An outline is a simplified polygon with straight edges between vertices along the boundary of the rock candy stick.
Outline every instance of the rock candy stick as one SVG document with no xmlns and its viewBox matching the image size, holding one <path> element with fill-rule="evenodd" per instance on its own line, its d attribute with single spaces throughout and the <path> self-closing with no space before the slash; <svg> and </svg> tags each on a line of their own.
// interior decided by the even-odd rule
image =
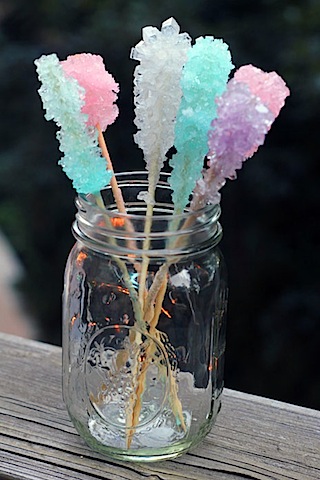
<svg viewBox="0 0 320 480">
<path fill-rule="evenodd" d="M 134 82 L 135 124 L 138 130 L 134 137 L 135 141 L 143 151 L 148 173 L 148 194 L 143 197 L 147 203 L 147 212 L 144 232 L 146 237 L 143 246 L 144 251 L 149 248 L 149 235 L 151 227 L 155 188 L 167 153 L 174 141 L 174 125 L 182 94 L 180 80 L 183 66 L 187 58 L 187 53 L 191 45 L 191 39 L 187 33 L 180 33 L 180 28 L 175 19 L 171 18 L 163 22 L 160 32 L 157 28 L 149 26 L 142 29 L 143 39 L 131 50 L 131 58 L 140 62 L 134 72 Z M 144 254 L 139 281 L 139 296 L 142 306 L 145 298 L 145 287 L 149 260 Z"/>
<path fill-rule="evenodd" d="M 183 97 L 181 102 L 175 127 L 175 139 L 174 144 L 177 151 L 169 163 L 173 168 L 170 183 L 173 190 L 173 200 L 176 212 L 181 212 L 188 203 L 190 195 L 201 173 L 203 162 L 208 150 L 207 143 L 207 134 L 210 124 L 216 113 L 215 97 L 225 90 L 229 74 L 232 68 L 231 57 L 228 47 L 223 41 L 209 36 L 197 38 L 195 45 L 188 51 L 188 59 L 184 67 L 181 82 Z"/>
<path fill-rule="evenodd" d="M 134 87 L 135 121 L 138 131 L 133 138 L 143 151 L 148 173 L 148 191 L 146 196 L 142 197 L 147 203 L 146 219 L 144 232 L 145 238 L 143 245 L 144 251 L 149 248 L 149 234 L 151 230 L 155 189 L 167 153 L 174 141 L 174 125 L 182 94 L 180 83 L 182 69 L 187 57 L 186 52 L 190 48 L 191 40 L 188 34 L 184 33 L 180 34 L 180 27 L 172 17 L 163 23 L 160 31 L 154 27 L 145 27 L 142 32 L 143 40 L 132 49 L 131 58 L 140 61 L 134 72 Z M 127 420 L 128 431 L 127 440 L 127 446 L 129 449 L 138 421 L 141 408 L 141 399 L 145 386 L 144 378 L 146 370 L 142 369 L 139 375 L 135 395 L 131 397 Z M 139 279 L 139 299 L 143 307 L 145 296 L 146 282 L 149 258 L 144 254 Z M 147 366 L 150 355 L 149 349 L 145 361 Z"/>
</svg>

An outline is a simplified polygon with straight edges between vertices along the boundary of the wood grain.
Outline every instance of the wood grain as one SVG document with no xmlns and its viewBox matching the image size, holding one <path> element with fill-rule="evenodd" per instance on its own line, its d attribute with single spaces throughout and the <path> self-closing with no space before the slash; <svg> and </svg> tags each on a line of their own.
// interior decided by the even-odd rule
<svg viewBox="0 0 320 480">
<path fill-rule="evenodd" d="M 239 480 L 243 479 L 266 480 L 320 480 L 320 412 L 225 389 L 223 396 L 223 405 L 216 424 L 201 446 L 175 460 L 144 465 L 114 461 L 93 452 L 85 445 L 74 429 L 65 410 L 61 395 L 61 349 L 56 347 L 0 333 L 0 480 L 7 480 L 70 480 L 109 479 L 190 480 Z"/>
</svg>

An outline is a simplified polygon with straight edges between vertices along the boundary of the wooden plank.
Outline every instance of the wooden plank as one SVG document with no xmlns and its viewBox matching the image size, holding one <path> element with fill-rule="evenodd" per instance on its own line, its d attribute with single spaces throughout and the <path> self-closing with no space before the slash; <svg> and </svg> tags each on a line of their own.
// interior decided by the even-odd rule
<svg viewBox="0 0 320 480">
<path fill-rule="evenodd" d="M 175 460 L 144 465 L 114 461 L 91 451 L 77 434 L 68 418 L 61 396 L 61 348 L 2 334 L 0 338 L 0 480 L 53 480 L 124 479 L 133 480 L 145 478 L 152 480 L 182 479 L 191 480 L 238 480 L 244 479 L 267 480 L 307 480 L 320 479 L 320 412 L 233 391 L 226 389 L 223 395 L 223 406 L 216 425 L 201 445 L 193 451 Z"/>
</svg>

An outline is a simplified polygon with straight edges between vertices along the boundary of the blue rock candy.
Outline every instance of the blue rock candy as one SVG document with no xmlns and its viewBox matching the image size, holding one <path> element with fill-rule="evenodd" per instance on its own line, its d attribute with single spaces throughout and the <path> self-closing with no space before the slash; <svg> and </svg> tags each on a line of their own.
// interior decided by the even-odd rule
<svg viewBox="0 0 320 480">
<path fill-rule="evenodd" d="M 216 116 L 216 110 L 215 97 L 222 94 L 226 87 L 229 74 L 232 68 L 231 56 L 227 45 L 221 40 L 209 36 L 197 38 L 195 45 L 188 52 L 188 59 L 184 67 L 181 82 L 183 96 L 178 113 L 175 130 L 175 145 L 177 152 L 169 162 L 173 169 L 170 182 L 173 191 L 173 201 L 177 212 L 182 211 L 188 203 L 190 195 L 197 181 L 200 177 L 204 158 L 208 152 L 207 135 L 211 122 Z"/>
</svg>

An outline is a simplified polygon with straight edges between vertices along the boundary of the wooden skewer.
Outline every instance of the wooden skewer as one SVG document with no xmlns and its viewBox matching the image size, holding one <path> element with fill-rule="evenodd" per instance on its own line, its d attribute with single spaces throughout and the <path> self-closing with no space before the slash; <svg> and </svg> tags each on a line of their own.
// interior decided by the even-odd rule
<svg viewBox="0 0 320 480">
<path fill-rule="evenodd" d="M 126 210 L 121 190 L 118 185 L 116 178 L 114 174 L 114 171 L 112 163 L 106 144 L 102 131 L 99 124 L 97 124 L 98 136 L 98 141 L 103 155 L 107 162 L 108 170 L 111 170 L 113 174 L 110 182 L 113 193 L 118 209 L 120 213 L 126 213 Z"/>
<path fill-rule="evenodd" d="M 114 171 L 113 166 L 107 147 L 102 131 L 99 124 L 97 124 L 98 136 L 98 141 L 102 154 L 105 159 L 107 164 L 108 170 L 111 170 L 112 174 L 113 174 L 110 182 L 114 198 L 119 212 L 123 214 L 127 213 L 121 190 L 118 184 Z M 130 233 L 134 233 L 135 231 L 131 221 L 127 218 L 125 221 L 125 226 L 126 230 Z M 132 250 L 136 250 L 136 245 L 134 240 L 128 238 L 127 243 L 128 247 Z M 134 266 L 139 273 L 141 267 L 139 263 L 135 263 Z M 100 207 L 104 208 L 104 204 L 99 203 Z"/>
</svg>

